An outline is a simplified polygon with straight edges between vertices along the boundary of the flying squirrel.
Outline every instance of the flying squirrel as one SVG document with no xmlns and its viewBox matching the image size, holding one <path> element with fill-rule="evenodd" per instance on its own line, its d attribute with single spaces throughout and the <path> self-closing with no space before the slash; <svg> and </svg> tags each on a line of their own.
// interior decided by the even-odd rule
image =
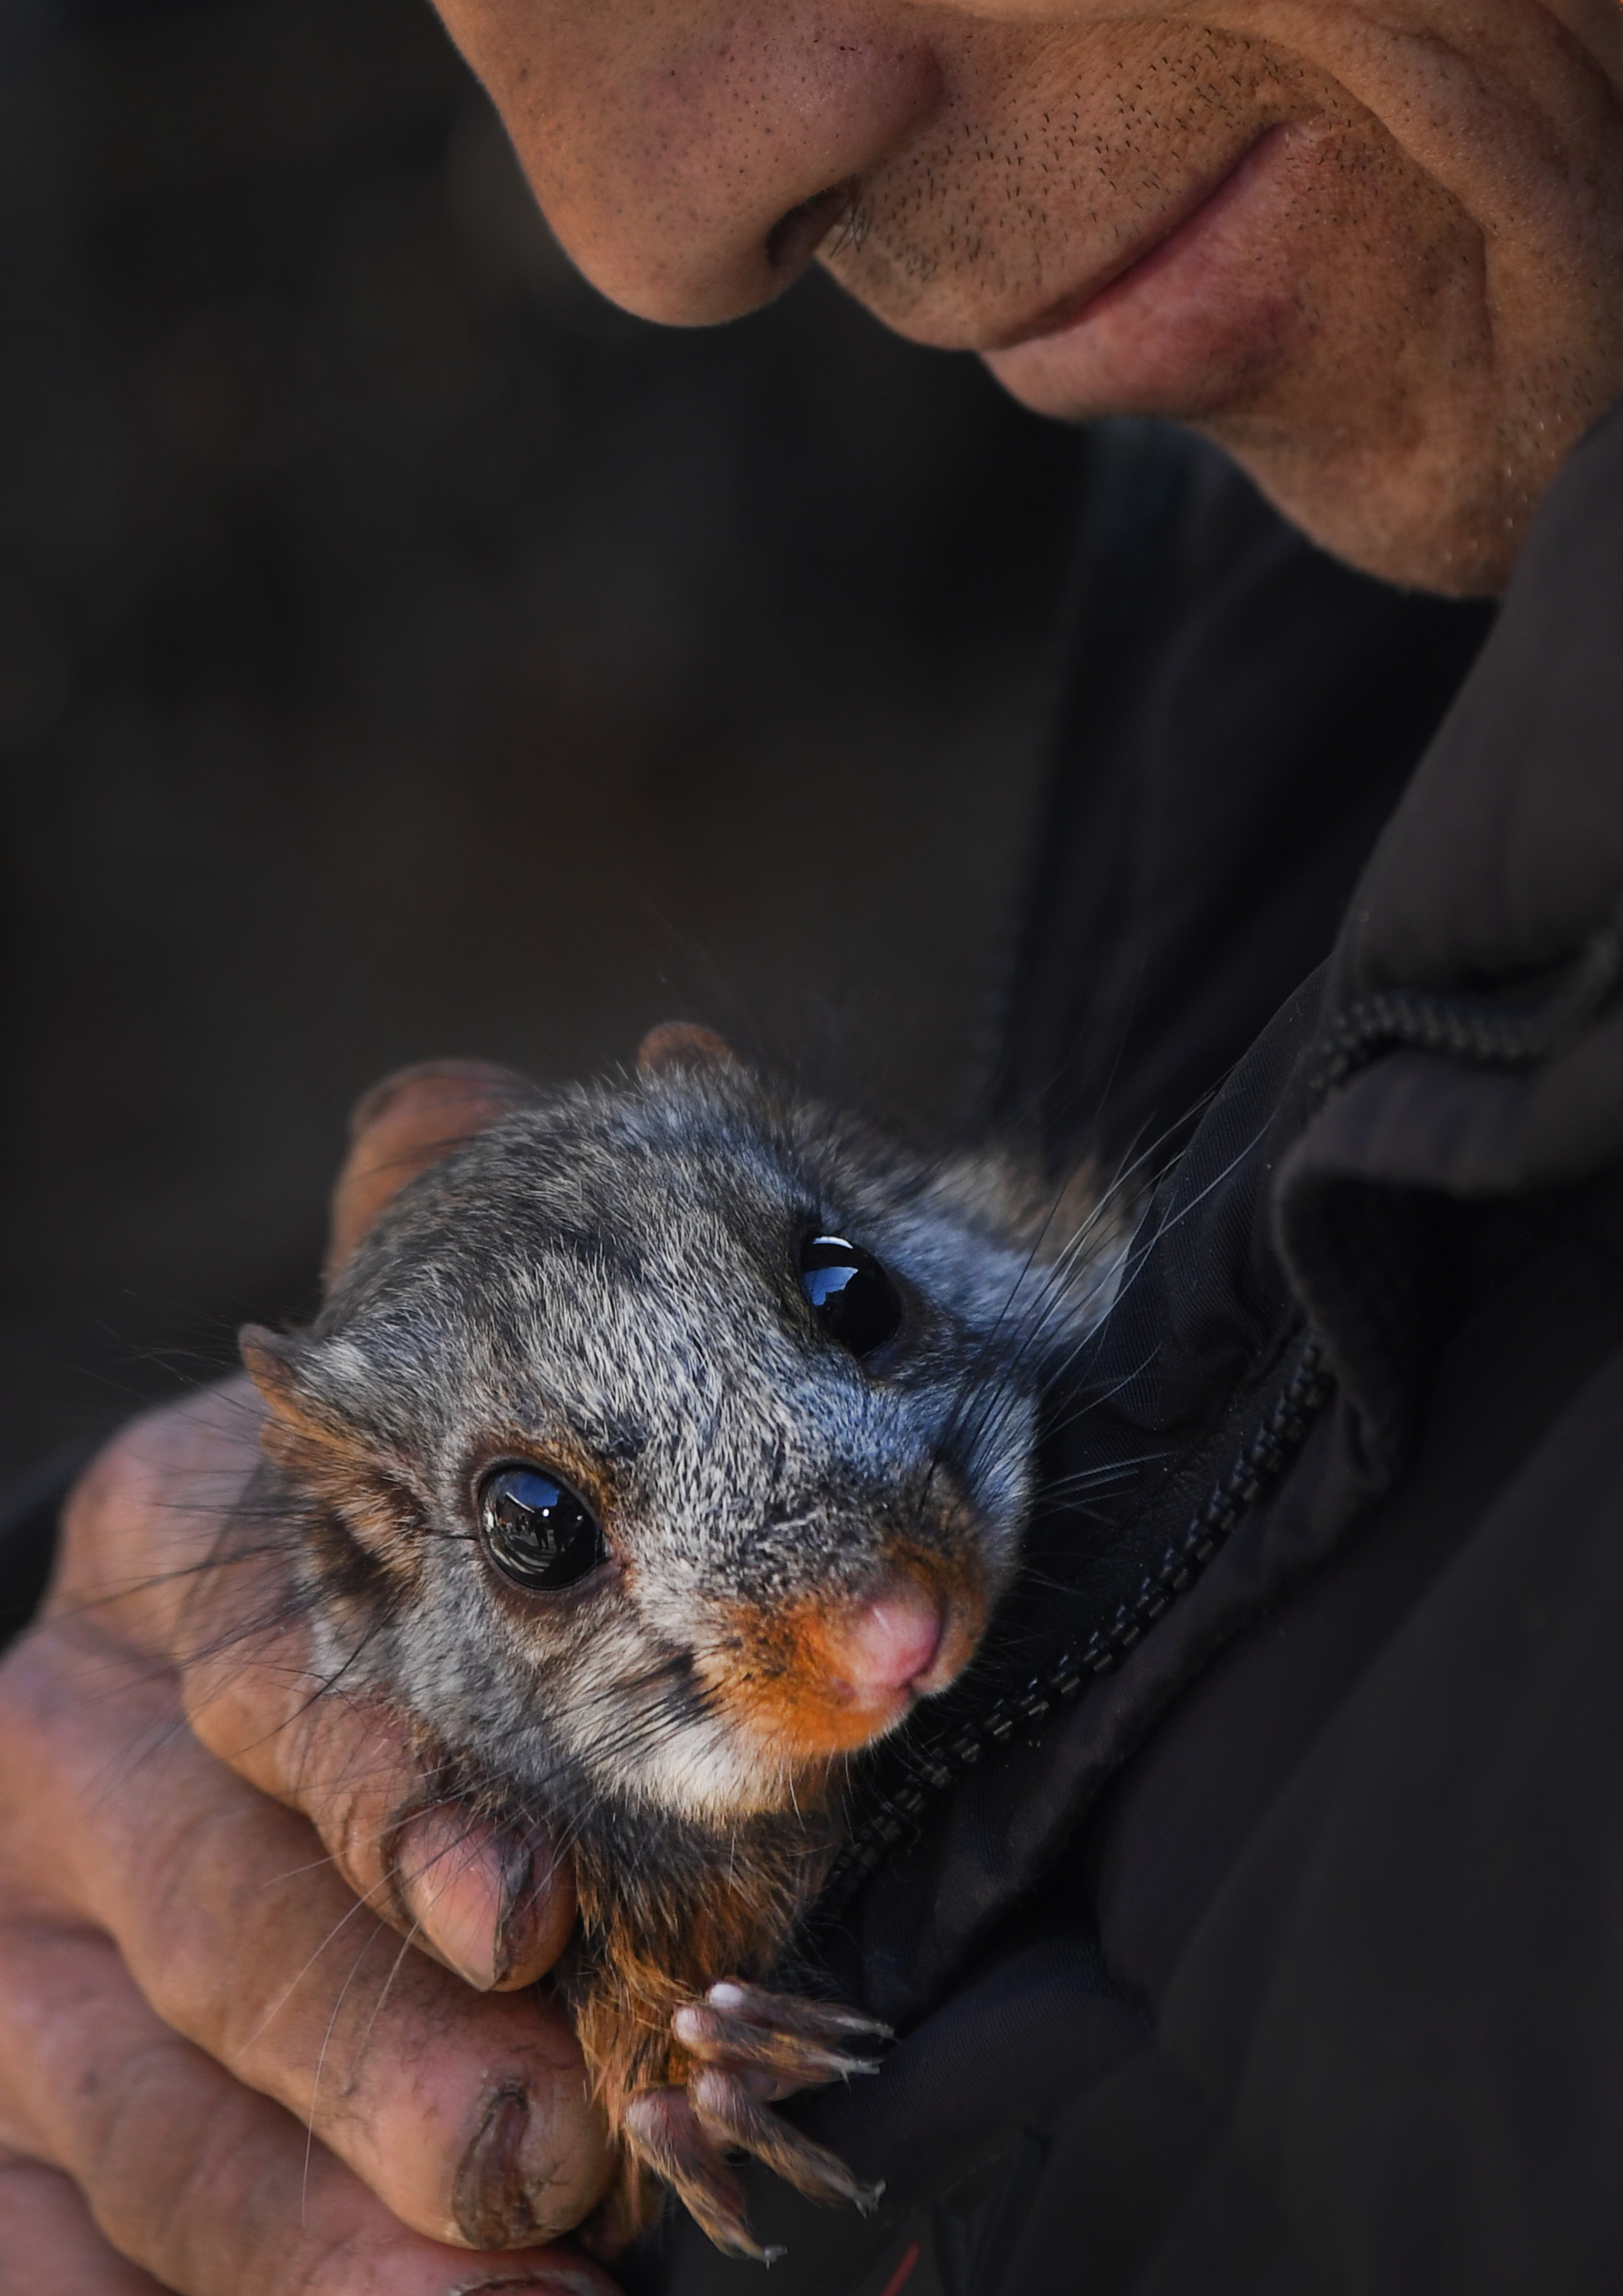
<svg viewBox="0 0 1623 2296">
<path fill-rule="evenodd" d="M 360 1103 L 337 1194 L 323 1308 L 307 1331 L 243 1330 L 242 1354 L 264 1400 L 273 1515 L 295 1544 L 295 1576 L 324 1672 L 406 1712 L 430 1770 L 499 1821 L 570 1846 L 580 1913 L 556 1977 L 619 2152 L 617 2181 L 587 2231 L 606 2253 L 650 2222 L 668 2187 L 722 2250 L 761 2258 L 728 2157 L 750 2154 L 814 2199 L 871 2205 L 877 2194 L 771 2109 L 775 2096 L 869 2070 L 886 2030 L 854 2010 L 771 1988 L 839 1848 L 849 1761 L 963 1673 L 1015 1573 L 1032 1488 L 1039 1392 L 1107 1309 L 1127 1243 L 1126 1217 L 1082 1175 L 1061 1193 L 991 1151 L 927 1161 L 873 1128 L 779 1088 L 702 1028 L 673 1022 L 645 1039 L 633 1076 L 550 1090 L 473 1062 L 403 1070 Z"/>
</svg>

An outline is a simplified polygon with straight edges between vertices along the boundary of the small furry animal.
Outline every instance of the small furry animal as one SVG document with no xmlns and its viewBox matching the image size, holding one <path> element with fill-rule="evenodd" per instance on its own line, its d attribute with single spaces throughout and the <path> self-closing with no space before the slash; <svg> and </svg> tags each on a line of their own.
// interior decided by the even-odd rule
<svg viewBox="0 0 1623 2296">
<path fill-rule="evenodd" d="M 814 2198 L 872 2201 L 844 2165 L 771 2112 L 771 2095 L 865 2069 L 883 2030 L 851 2011 L 767 1988 L 840 1842 L 840 1782 L 848 1759 L 960 1675 L 1018 1565 L 1042 1378 L 1102 1316 L 1125 1252 L 1126 1222 L 1079 1185 L 1060 1200 L 988 1154 L 934 1164 L 757 1076 L 706 1030 L 674 1023 L 646 1040 L 635 1077 L 554 1091 L 468 1066 L 406 1072 L 363 1103 L 338 1198 L 326 1302 L 307 1332 L 244 1331 L 242 1356 L 270 1410 L 265 1439 L 325 1667 L 406 1710 L 436 1771 L 504 1821 L 570 1843 L 578 1880 L 579 1928 L 558 1975 L 624 2165 L 597 2231 L 605 2248 L 643 2226 L 668 2186 L 724 2250 L 759 2256 L 726 2153 L 751 2153 Z"/>
</svg>

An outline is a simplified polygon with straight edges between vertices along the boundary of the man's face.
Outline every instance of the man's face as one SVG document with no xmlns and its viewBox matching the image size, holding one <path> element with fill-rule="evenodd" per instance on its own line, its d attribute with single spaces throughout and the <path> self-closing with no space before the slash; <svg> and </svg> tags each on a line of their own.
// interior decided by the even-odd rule
<svg viewBox="0 0 1623 2296">
<path fill-rule="evenodd" d="M 453 34 L 492 91 L 554 230 L 590 278 L 628 308 L 678 324 L 717 321 L 771 298 L 815 258 L 884 321 L 924 343 L 977 350 L 1018 398 L 1065 417 L 1135 411 L 1182 418 L 1227 447 L 1283 508 L 1331 548 L 1378 573 L 1458 592 L 1498 586 L 1552 470 L 1623 386 L 1623 8 L 1619 0 L 1202 0 L 1128 12 L 1115 0 L 980 0 L 919 7 L 901 0 L 440 0 Z"/>
</svg>

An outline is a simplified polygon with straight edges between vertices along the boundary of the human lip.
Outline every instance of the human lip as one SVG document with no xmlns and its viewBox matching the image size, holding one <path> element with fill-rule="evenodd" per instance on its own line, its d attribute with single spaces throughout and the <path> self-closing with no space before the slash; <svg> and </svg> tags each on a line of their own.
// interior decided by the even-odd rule
<svg viewBox="0 0 1623 2296">
<path fill-rule="evenodd" d="M 1003 354 L 1066 333 L 1087 322 L 1104 298 L 1116 290 L 1129 288 L 1160 258 L 1169 258 L 1219 215 L 1263 148 L 1283 134 L 1281 125 L 1266 127 L 1214 176 L 1192 185 L 1183 199 L 1080 285 L 982 347 L 987 354 Z"/>
<path fill-rule="evenodd" d="M 1312 176 L 1324 157 L 1330 132 L 1322 122 L 1284 121 L 1266 129 L 1175 217 L 1166 216 L 1122 261 L 1015 331 L 1013 343 L 985 353 L 989 368 L 1017 398 L 1038 413 L 1077 421 L 1110 414 L 1159 415 L 1197 422 L 1264 390 L 1270 376 L 1288 368 L 1313 325 L 1312 301 L 1301 292 L 1299 217 L 1313 208 Z"/>
</svg>

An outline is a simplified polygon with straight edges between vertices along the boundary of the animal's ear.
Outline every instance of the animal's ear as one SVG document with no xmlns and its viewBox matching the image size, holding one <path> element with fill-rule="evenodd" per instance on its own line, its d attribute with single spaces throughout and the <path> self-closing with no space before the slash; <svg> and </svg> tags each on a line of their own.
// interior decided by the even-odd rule
<svg viewBox="0 0 1623 2296">
<path fill-rule="evenodd" d="M 283 1335 L 250 1324 L 238 1334 L 242 1358 L 268 1411 L 260 1431 L 260 1447 L 267 1457 L 291 1475 L 307 1496 L 340 1512 L 354 1533 L 377 1553 L 398 1544 L 401 1523 L 412 1514 L 411 1495 L 401 1480 L 393 1476 L 376 1440 L 361 1432 L 324 1390 L 318 1370 L 320 1349 L 302 1334 Z"/>
<path fill-rule="evenodd" d="M 637 1071 L 645 1078 L 675 1069 L 736 1069 L 742 1065 L 734 1051 L 719 1035 L 701 1024 L 671 1021 L 651 1029 L 640 1045 L 636 1060 Z"/>
<path fill-rule="evenodd" d="M 303 1414 L 304 1404 L 298 1377 L 298 1343 L 266 1327 L 250 1324 L 242 1326 L 238 1336 L 241 1357 L 258 1393 L 272 1412 L 283 1419 Z"/>
<path fill-rule="evenodd" d="M 389 1202 L 410 1179 L 535 1095 L 535 1086 L 512 1071 L 491 1063 L 448 1061 L 418 1065 L 397 1071 L 371 1090 L 358 1103 L 350 1119 L 350 1149 L 333 1193 L 329 1244 L 324 1264 L 324 1280 L 331 1283 Z"/>
<path fill-rule="evenodd" d="M 247 1324 L 238 1335 L 242 1359 L 270 1414 L 262 1431 L 262 1445 L 269 1456 L 289 1467 L 307 1469 L 312 1460 L 348 1450 L 347 1431 L 328 1412 L 302 1376 L 307 1343 L 298 1335 L 283 1335 L 259 1325 Z"/>
</svg>

